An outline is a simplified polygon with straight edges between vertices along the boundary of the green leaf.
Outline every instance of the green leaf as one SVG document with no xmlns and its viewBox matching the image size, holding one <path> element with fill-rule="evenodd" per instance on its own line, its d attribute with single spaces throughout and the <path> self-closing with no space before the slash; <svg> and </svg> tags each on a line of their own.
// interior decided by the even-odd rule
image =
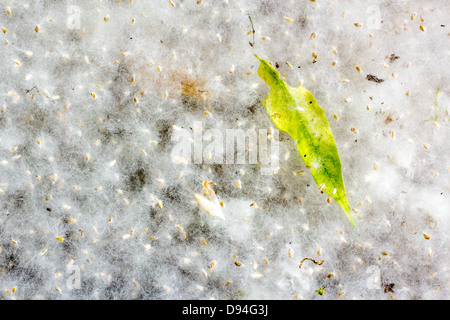
<svg viewBox="0 0 450 320">
<path fill-rule="evenodd" d="M 310 92 L 301 86 L 294 88 L 287 85 L 285 81 L 280 78 L 280 74 L 266 61 L 255 55 L 259 59 L 260 63 L 258 74 L 270 88 L 270 92 L 267 98 L 262 102 L 277 128 L 288 133 L 296 142 L 299 153 L 307 167 L 311 169 L 312 175 L 320 190 L 325 192 L 341 206 L 351 223 L 355 227 L 349 204 L 346 195 L 342 174 L 342 170 L 338 152 L 330 126 L 323 110 Z"/>
<path fill-rule="evenodd" d="M 319 294 L 321 296 L 325 295 L 324 294 L 324 291 L 326 287 L 327 286 L 321 287 L 317 290 L 314 291 Z"/>
</svg>

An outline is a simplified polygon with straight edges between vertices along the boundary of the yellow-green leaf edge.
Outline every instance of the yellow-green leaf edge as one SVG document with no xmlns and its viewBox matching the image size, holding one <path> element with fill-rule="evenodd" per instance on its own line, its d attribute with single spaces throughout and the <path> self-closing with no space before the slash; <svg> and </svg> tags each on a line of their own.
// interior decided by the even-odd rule
<svg viewBox="0 0 450 320">
<path fill-rule="evenodd" d="M 267 98 L 262 102 L 277 128 L 288 133 L 296 142 L 299 153 L 304 162 L 311 170 L 312 175 L 320 190 L 324 191 L 339 204 L 354 227 L 355 225 L 350 206 L 346 195 L 342 172 L 342 168 L 338 152 L 330 126 L 323 110 L 310 92 L 301 86 L 294 88 L 287 85 L 285 81 L 280 78 L 280 74 L 272 65 L 255 54 L 260 63 L 258 74 L 270 88 L 270 92 Z"/>
</svg>

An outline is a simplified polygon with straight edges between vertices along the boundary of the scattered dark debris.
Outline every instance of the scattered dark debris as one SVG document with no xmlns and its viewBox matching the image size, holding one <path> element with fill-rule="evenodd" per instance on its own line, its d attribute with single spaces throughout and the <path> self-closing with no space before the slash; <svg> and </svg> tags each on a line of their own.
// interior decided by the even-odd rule
<svg viewBox="0 0 450 320">
<path fill-rule="evenodd" d="M 366 77 L 366 78 L 368 81 L 372 81 L 377 83 L 381 83 L 385 81 L 384 80 L 377 77 L 371 74 L 368 74 Z"/>
<path fill-rule="evenodd" d="M 254 104 L 249 107 L 248 106 L 248 110 L 253 114 L 258 110 L 259 105 L 255 103 L 256 104 Z"/>
<path fill-rule="evenodd" d="M 181 202 L 182 200 L 180 192 L 179 187 L 175 186 L 171 186 L 164 189 L 163 193 L 165 198 L 171 201 L 172 202 Z"/>
<path fill-rule="evenodd" d="M 47 211 L 50 212 L 53 210 L 50 208 L 46 208 Z"/>
<path fill-rule="evenodd" d="M 385 124 L 388 124 L 389 123 L 398 121 L 400 118 L 400 117 L 395 118 L 397 119 L 392 118 L 393 114 L 389 115 L 388 115 L 385 120 Z"/>
<path fill-rule="evenodd" d="M 389 57 L 389 62 L 391 63 L 400 58 L 400 57 L 394 54 L 390 54 L 392 55 Z"/>
<path fill-rule="evenodd" d="M 389 283 L 391 284 L 384 284 L 384 292 L 387 293 L 394 293 L 394 289 L 395 285 L 394 283 Z"/>
<path fill-rule="evenodd" d="M 299 22 L 302 28 L 305 28 L 308 23 L 308 20 L 306 16 L 305 17 L 301 17 L 299 20 Z"/>
<path fill-rule="evenodd" d="M 136 170 L 129 176 L 128 185 L 131 191 L 141 191 L 145 185 L 147 176 L 147 172 L 141 167 Z"/>
<path fill-rule="evenodd" d="M 275 65 L 277 69 L 280 67 L 277 61 L 275 64 Z"/>
</svg>

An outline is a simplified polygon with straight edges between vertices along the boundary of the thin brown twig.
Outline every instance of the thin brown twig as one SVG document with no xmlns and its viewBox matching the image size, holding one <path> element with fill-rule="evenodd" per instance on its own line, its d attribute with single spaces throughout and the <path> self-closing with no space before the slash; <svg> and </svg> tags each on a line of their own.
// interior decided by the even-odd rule
<svg viewBox="0 0 450 320">
<path fill-rule="evenodd" d="M 311 258 L 304 258 L 300 263 L 299 268 L 301 268 L 305 260 L 309 260 L 316 264 L 316 265 L 320 265 L 324 263 L 324 260 L 317 261 Z"/>
<path fill-rule="evenodd" d="M 253 41 L 254 42 L 249 42 L 249 44 L 253 47 L 255 43 L 255 31 L 251 17 L 249 13 L 248 12 L 248 16 L 251 24 L 252 29 Z"/>
</svg>

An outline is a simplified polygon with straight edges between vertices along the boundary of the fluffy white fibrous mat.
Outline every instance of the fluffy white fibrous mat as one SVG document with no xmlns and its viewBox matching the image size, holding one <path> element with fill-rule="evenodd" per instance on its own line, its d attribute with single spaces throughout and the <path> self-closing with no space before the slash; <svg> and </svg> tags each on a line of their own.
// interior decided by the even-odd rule
<svg viewBox="0 0 450 320">
<path fill-rule="evenodd" d="M 92 1 L 3 0 L 0 9 L 0 299 L 449 299 L 450 155 L 449 109 L 450 57 L 450 2 L 446 0 L 425 1 L 289 0 L 228 0 Z M 289 135 L 278 131 L 261 102 L 270 90 L 257 73 L 259 62 L 254 55 L 271 62 L 288 84 L 308 88 L 325 111 L 339 151 L 347 194 L 357 226 L 353 228 L 340 207 L 318 188 Z M 262 133 L 256 143 L 247 138 L 245 148 L 231 157 L 245 156 L 243 161 L 226 161 L 219 151 L 231 132 L 241 139 L 249 132 Z M 256 150 L 260 153 L 256 161 L 249 156 Z M 262 161 L 268 155 L 271 167 Z"/>
</svg>

